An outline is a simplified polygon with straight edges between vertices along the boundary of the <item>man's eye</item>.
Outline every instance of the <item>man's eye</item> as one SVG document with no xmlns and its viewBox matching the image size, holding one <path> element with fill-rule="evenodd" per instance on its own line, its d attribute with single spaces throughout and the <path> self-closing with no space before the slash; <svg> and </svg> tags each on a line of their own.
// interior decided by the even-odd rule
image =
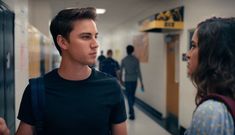
<svg viewBox="0 0 235 135">
<path fill-rule="evenodd" d="M 90 39 L 92 37 L 90 36 L 82 36 L 82 39 Z"/>
</svg>

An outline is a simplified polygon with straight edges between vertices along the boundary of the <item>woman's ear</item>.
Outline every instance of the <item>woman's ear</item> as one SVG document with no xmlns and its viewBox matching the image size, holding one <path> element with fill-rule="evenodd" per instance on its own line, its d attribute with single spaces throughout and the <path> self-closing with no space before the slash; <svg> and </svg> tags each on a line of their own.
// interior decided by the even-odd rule
<svg viewBox="0 0 235 135">
<path fill-rule="evenodd" d="M 68 47 L 68 42 L 62 35 L 58 35 L 57 38 L 57 42 L 61 49 L 62 49 L 66 50 Z"/>
</svg>

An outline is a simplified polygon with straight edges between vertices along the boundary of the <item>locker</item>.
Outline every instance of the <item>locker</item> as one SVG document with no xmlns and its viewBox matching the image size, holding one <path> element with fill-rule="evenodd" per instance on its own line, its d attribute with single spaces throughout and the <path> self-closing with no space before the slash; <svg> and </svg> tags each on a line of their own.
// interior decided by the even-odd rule
<svg viewBox="0 0 235 135">
<path fill-rule="evenodd" d="M 15 100 L 14 81 L 14 40 L 13 36 L 14 30 L 14 16 L 11 12 L 7 11 L 6 11 L 5 15 L 4 36 L 4 47 L 5 65 L 4 69 L 5 76 L 4 81 L 5 79 L 5 117 L 9 127 L 11 131 L 14 131 L 15 125 Z"/>
<path fill-rule="evenodd" d="M 3 10 L 0 5 L 0 117 L 4 117 L 4 104 L 5 104 L 4 100 L 5 102 L 4 97 L 4 73 L 3 66 L 4 68 L 3 51 Z"/>
<path fill-rule="evenodd" d="M 14 69 L 15 71 L 14 62 L 14 13 L 9 10 L 5 4 L 3 4 L 0 0 L 0 53 L 0 103 L 0 115 L 2 118 L 3 116 L 6 121 L 8 126 L 11 131 L 11 134 L 13 135 L 15 131 L 15 86 Z"/>
</svg>

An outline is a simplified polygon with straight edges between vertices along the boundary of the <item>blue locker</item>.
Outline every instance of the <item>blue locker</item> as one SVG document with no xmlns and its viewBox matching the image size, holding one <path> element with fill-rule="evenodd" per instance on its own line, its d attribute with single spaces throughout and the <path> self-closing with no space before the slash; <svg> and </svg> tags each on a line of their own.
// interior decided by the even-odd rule
<svg viewBox="0 0 235 135">
<path fill-rule="evenodd" d="M 13 135 L 15 131 L 15 80 L 14 73 L 15 69 L 14 62 L 14 14 L 13 12 L 9 10 L 5 4 L 0 1 L 0 25 L 1 23 L 0 30 L 0 115 L 2 118 L 3 116 L 6 121 L 8 126 L 11 131 L 11 134 Z"/>
</svg>

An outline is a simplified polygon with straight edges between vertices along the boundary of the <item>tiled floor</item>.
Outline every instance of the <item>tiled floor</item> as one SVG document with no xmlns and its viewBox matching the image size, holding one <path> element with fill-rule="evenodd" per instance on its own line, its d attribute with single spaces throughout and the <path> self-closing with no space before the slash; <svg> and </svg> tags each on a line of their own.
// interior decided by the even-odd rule
<svg viewBox="0 0 235 135">
<path fill-rule="evenodd" d="M 133 122 L 132 120 L 127 120 L 128 126 L 127 124 L 128 131 L 128 135 L 171 135 L 171 134 L 161 127 L 154 121 L 142 112 L 142 111 L 135 107 L 135 112 L 136 118 Z"/>
</svg>

